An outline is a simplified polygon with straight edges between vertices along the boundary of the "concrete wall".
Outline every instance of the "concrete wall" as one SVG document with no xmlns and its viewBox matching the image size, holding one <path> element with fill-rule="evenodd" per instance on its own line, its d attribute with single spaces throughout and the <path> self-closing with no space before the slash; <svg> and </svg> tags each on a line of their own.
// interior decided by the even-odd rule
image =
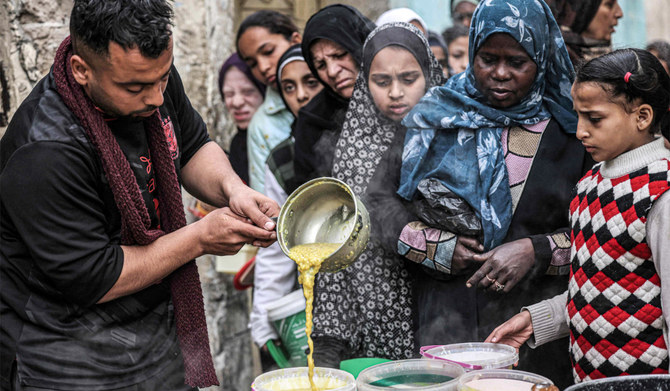
<svg viewBox="0 0 670 391">
<path fill-rule="evenodd" d="M 646 34 L 648 42 L 661 39 L 670 42 L 670 1 L 666 0 L 644 0 L 644 7 L 646 12 L 647 30 Z M 642 2 L 643 0 L 637 0 L 638 2 Z"/>
</svg>

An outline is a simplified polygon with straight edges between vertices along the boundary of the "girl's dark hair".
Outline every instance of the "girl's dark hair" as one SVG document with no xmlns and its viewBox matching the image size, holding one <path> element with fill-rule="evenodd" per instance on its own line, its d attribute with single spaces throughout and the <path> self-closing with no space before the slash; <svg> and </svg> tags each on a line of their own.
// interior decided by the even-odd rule
<svg viewBox="0 0 670 391">
<path fill-rule="evenodd" d="M 469 28 L 461 24 L 457 24 L 453 26 L 446 29 L 442 34 L 447 46 L 456 39 L 463 36 L 469 37 Z"/>
<path fill-rule="evenodd" d="M 276 11 L 268 10 L 262 10 L 254 13 L 245 18 L 238 28 L 236 39 L 236 49 L 239 54 L 239 41 L 244 32 L 250 28 L 255 27 L 261 27 L 266 28 L 271 34 L 281 34 L 288 40 L 290 40 L 293 33 L 300 31 L 293 21 L 287 16 Z"/>
<path fill-rule="evenodd" d="M 657 58 L 647 51 L 639 49 L 621 49 L 594 59 L 582 65 L 577 71 L 575 83 L 590 82 L 598 83 L 612 98 L 625 97 L 624 109 L 629 110 L 634 102 L 639 99 L 653 108 L 653 119 L 651 130 L 654 134 L 660 130 L 666 139 L 670 139 L 670 78 Z"/>
<path fill-rule="evenodd" d="M 74 52 L 82 56 L 83 46 L 96 55 L 107 56 L 109 43 L 113 41 L 125 49 L 138 48 L 143 56 L 157 58 L 168 46 L 171 34 L 171 19 L 173 15 L 172 9 L 168 0 L 120 0 L 116 1 L 94 0 L 75 0 L 70 17 L 70 33 L 73 38 Z"/>
</svg>

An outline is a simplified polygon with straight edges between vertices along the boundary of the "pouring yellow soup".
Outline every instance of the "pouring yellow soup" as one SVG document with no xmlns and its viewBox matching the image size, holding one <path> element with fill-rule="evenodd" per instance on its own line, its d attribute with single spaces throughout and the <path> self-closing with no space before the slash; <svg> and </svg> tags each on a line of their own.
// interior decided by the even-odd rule
<svg viewBox="0 0 670 391">
<path fill-rule="evenodd" d="M 313 322 L 312 318 L 313 306 L 313 292 L 315 277 L 318 272 L 323 261 L 327 258 L 342 245 L 338 243 L 311 243 L 309 244 L 303 244 L 292 247 L 289 251 L 289 257 L 296 262 L 300 274 L 298 281 L 302 285 L 304 295 L 306 299 L 306 332 L 308 340 L 309 352 L 307 359 L 308 361 L 308 374 L 311 391 L 319 391 L 313 379 L 314 371 L 313 348 L 313 343 L 311 336 Z"/>
</svg>

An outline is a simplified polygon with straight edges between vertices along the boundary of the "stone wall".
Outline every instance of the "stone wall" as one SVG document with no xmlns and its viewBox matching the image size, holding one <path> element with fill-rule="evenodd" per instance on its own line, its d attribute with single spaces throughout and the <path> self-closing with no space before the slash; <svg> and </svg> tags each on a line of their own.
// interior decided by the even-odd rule
<svg viewBox="0 0 670 391">
<path fill-rule="evenodd" d="M 223 106 L 217 89 L 218 67 L 234 48 L 233 39 L 233 22 L 234 0 L 188 0 L 175 3 L 175 61 L 184 82 L 187 93 L 209 127 L 211 137 L 225 147 L 231 138 L 232 122 L 224 113 Z M 31 90 L 33 85 L 48 72 L 58 45 L 68 34 L 69 15 L 73 0 L 3 0 L 0 7 L 0 137 L 4 132 L 8 121 L 18 106 Z"/>
<path fill-rule="evenodd" d="M 234 128 L 233 123 L 225 112 L 218 88 L 218 72 L 221 65 L 234 49 L 234 33 L 233 28 L 234 0 L 190 0 L 186 1 L 175 1 L 174 51 L 176 67 L 181 75 L 185 89 L 193 105 L 207 123 L 210 137 L 225 148 L 229 144 Z M 215 257 L 203 256 L 198 261 L 205 299 L 208 327 L 215 366 L 221 385 L 207 390 L 247 390 L 255 377 L 251 337 L 247 327 L 250 304 L 249 291 L 239 292 L 234 289 L 231 275 L 218 273 L 215 268 Z M 192 203 L 194 198 L 185 193 L 185 205 Z"/>
<path fill-rule="evenodd" d="M 3 134 L 9 119 L 20 103 L 31 90 L 33 85 L 47 73 L 52 62 L 56 49 L 64 37 L 68 35 L 68 27 L 69 15 L 72 5 L 72 0 L 55 1 L 45 0 L 4 0 L 0 6 L 0 88 L 0 136 Z"/>
</svg>

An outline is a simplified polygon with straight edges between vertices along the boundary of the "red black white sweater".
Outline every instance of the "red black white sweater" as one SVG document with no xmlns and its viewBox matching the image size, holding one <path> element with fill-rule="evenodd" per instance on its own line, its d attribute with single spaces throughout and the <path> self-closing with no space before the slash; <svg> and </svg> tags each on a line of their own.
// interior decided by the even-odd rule
<svg viewBox="0 0 670 391">
<path fill-rule="evenodd" d="M 655 222 L 664 225 L 664 232 L 654 232 L 655 249 L 654 260 L 647 242 L 647 216 L 653 204 L 670 186 L 670 152 L 662 148 L 662 140 L 657 140 L 606 163 L 598 165 L 579 182 L 575 199 L 571 205 L 572 245 L 572 266 L 567 311 L 565 315 L 566 294 L 526 308 L 532 313 L 535 339 L 530 345 L 547 342 L 562 335 L 569 325 L 575 377 L 576 381 L 627 374 L 668 373 L 668 352 L 666 346 L 667 329 L 661 307 L 660 273 L 668 280 L 668 271 L 658 271 L 661 257 L 670 258 L 667 244 L 657 242 L 670 240 L 668 197 L 669 191 L 662 200 L 665 216 L 655 216 Z M 662 297 L 668 309 L 667 289 Z"/>
</svg>

